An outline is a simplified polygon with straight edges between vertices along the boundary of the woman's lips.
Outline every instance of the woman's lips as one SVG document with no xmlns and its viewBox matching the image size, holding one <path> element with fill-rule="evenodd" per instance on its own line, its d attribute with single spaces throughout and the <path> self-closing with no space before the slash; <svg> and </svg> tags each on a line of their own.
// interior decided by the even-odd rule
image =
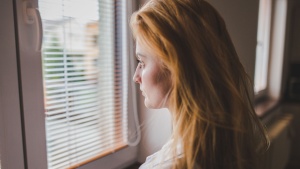
<svg viewBox="0 0 300 169">
<path fill-rule="evenodd" d="M 145 96 L 144 92 L 142 92 L 144 91 L 140 89 L 140 91 L 141 91 L 143 96 Z"/>
</svg>

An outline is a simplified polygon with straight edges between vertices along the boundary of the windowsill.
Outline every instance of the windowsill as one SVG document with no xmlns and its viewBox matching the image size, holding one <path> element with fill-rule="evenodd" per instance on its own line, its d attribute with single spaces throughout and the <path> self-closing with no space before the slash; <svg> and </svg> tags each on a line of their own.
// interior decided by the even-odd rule
<svg viewBox="0 0 300 169">
<path fill-rule="evenodd" d="M 122 143 L 117 145 L 111 149 L 109 149 L 102 153 L 94 157 L 82 162 L 68 168 L 69 169 L 74 169 L 89 163 L 93 161 L 97 160 L 108 155 L 112 154 L 114 152 L 118 151 L 127 147 L 129 146 L 126 144 L 124 144 Z"/>
<path fill-rule="evenodd" d="M 276 108 L 279 104 L 280 101 L 278 100 L 273 99 L 269 98 L 265 98 L 263 99 L 259 99 L 261 100 L 256 103 L 255 104 L 255 109 L 256 113 L 258 116 L 258 117 L 262 119 L 263 118 L 269 114 L 269 112 L 270 112 Z"/>
</svg>

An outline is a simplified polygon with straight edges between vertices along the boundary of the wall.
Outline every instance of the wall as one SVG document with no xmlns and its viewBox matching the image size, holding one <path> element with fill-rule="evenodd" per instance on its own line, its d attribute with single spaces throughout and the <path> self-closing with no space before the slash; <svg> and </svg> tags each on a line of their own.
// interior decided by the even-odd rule
<svg viewBox="0 0 300 169">
<path fill-rule="evenodd" d="M 285 92 L 285 96 L 284 94 L 286 100 L 291 100 L 295 99 L 291 91 L 290 90 L 290 82 L 292 82 L 294 78 L 296 78 L 300 79 L 300 47 L 299 49 L 300 43 L 300 18 L 299 20 L 300 14 L 300 1 L 298 0 L 289 0 L 288 7 L 288 19 L 286 43 L 285 48 L 286 46 L 285 57 L 285 63 L 284 76 L 285 74 L 284 84 L 283 88 Z M 298 95 L 298 101 L 300 97 Z"/>
<path fill-rule="evenodd" d="M 287 106 L 283 104 L 279 106 L 272 110 L 271 115 L 266 118 L 263 119 L 263 122 L 266 126 L 266 128 L 270 142 L 270 146 L 260 159 L 260 165 L 261 163 L 260 169 L 285 169 L 286 166 L 289 160 L 289 158 L 291 150 L 291 137 L 292 125 L 293 121 L 295 118 L 294 111 L 291 111 Z"/>
<path fill-rule="evenodd" d="M 227 28 L 234 44 L 241 61 L 250 77 L 253 78 L 254 76 L 254 70 L 256 49 L 257 35 L 258 14 L 259 0 L 244 1 L 234 0 L 228 0 L 224 1 L 216 0 L 206 0 L 209 2 L 216 8 L 223 17 L 227 26 Z"/>
<path fill-rule="evenodd" d="M 288 87 L 288 81 L 291 76 L 295 76 L 299 77 L 300 73 L 300 72 L 293 72 L 291 64 L 295 63 L 300 64 L 300 47 L 299 49 L 300 43 L 300 10 L 300 1 L 298 0 L 289 0 L 289 16 L 288 14 L 289 24 L 287 38 L 286 52 L 287 64 L 287 72 L 288 76 L 287 81 L 287 89 Z M 291 145 L 291 149 L 290 158 L 287 165 L 286 169 L 299 169 L 300 167 L 300 143 L 299 145 L 300 139 L 300 106 L 299 101 L 297 102 L 293 101 L 295 103 L 290 103 L 287 105 L 285 105 L 285 109 L 289 112 L 293 112 L 294 118 L 292 125 L 292 130 L 290 134 L 291 138 L 292 138 Z M 291 99 L 286 98 L 286 100 L 291 101 Z M 288 94 L 288 88 L 285 93 Z M 299 71 L 299 66 L 298 69 Z"/>
<path fill-rule="evenodd" d="M 256 47 L 257 24 L 258 20 L 258 0 L 245 1 L 235 0 L 228 0 L 224 1 L 216 0 L 207 0 L 214 6 L 215 6 L 224 18 L 224 19 L 227 24 L 228 30 L 232 38 L 234 44 L 242 62 L 251 78 L 255 77 L 254 76 L 255 51 Z M 140 120 L 142 131 L 142 138 L 141 142 L 139 146 L 138 162 L 144 162 L 146 157 L 160 149 L 161 147 L 169 137 L 171 132 L 171 117 L 169 113 L 166 109 L 160 110 L 149 110 L 144 107 L 143 98 L 140 94 L 139 110 Z M 141 0 L 139 6 L 140 6 L 148 0 Z"/>
<path fill-rule="evenodd" d="M 290 132 L 288 133 L 291 141 L 290 144 L 290 151 L 289 158 L 287 164 L 286 169 L 299 169 L 300 167 L 300 160 L 299 162 L 300 156 L 300 113 L 300 104 L 298 103 L 288 103 L 283 106 L 285 113 L 291 113 L 293 116 L 293 120 L 291 126 Z"/>
<path fill-rule="evenodd" d="M 300 43 L 300 18 L 300 1 L 294 0 L 289 3 L 292 3 L 293 1 L 293 7 L 291 10 L 291 25 L 292 25 L 291 29 L 291 33 L 293 36 L 291 37 L 290 53 L 290 58 L 292 62 L 295 62 L 300 63 L 300 47 L 299 49 Z"/>
</svg>

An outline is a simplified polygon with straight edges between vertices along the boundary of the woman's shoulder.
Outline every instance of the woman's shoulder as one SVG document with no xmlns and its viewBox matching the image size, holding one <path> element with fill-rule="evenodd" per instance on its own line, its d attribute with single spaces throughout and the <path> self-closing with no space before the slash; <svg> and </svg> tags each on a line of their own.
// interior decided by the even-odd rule
<svg viewBox="0 0 300 169">
<path fill-rule="evenodd" d="M 182 156 L 182 151 L 178 151 L 178 152 L 175 158 L 173 154 L 172 155 L 171 147 L 173 143 L 173 141 L 171 138 L 162 148 L 162 149 L 155 153 L 147 157 L 145 163 L 138 169 L 171 169 L 175 159 L 177 158 L 181 158 Z M 180 149 L 180 145 L 176 146 Z"/>
</svg>

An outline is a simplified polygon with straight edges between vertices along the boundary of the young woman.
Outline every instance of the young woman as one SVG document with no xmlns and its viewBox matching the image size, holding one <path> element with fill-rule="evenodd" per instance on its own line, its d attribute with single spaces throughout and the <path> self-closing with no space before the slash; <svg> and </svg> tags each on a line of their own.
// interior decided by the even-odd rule
<svg viewBox="0 0 300 169">
<path fill-rule="evenodd" d="M 131 26 L 136 42 L 136 52 L 138 63 L 133 80 L 140 85 L 140 89 L 145 99 L 145 106 L 149 108 L 168 108 L 172 116 L 173 128 L 172 139 L 158 152 L 148 158 L 141 168 L 147 168 L 206 169 L 257 169 L 258 150 L 268 142 L 263 129 L 254 111 L 252 101 L 252 85 L 238 57 L 225 26 L 223 19 L 211 5 L 203 0 L 151 0 L 131 17 Z"/>
</svg>

